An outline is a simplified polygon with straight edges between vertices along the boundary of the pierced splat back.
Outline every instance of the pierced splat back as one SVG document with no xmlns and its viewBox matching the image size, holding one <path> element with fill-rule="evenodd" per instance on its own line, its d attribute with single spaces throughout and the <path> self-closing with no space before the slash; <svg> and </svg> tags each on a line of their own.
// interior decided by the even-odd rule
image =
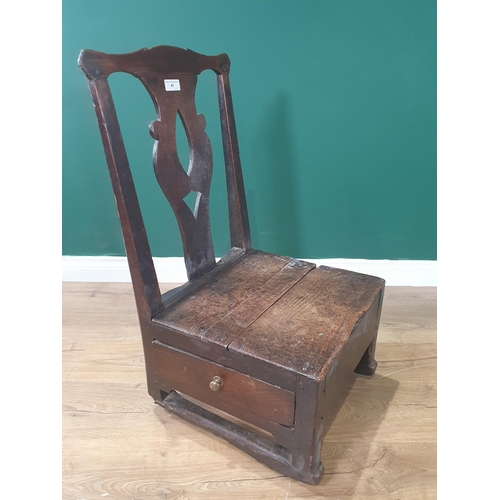
<svg viewBox="0 0 500 500">
<path fill-rule="evenodd" d="M 172 207 L 180 229 L 183 245 L 186 268 L 189 280 L 199 277 L 215 265 L 215 260 L 209 220 L 209 196 L 212 173 L 212 148 L 205 130 L 205 117 L 197 113 L 194 99 L 198 74 L 207 69 L 216 72 L 228 194 L 231 246 L 247 250 L 251 248 L 249 226 L 229 82 L 230 61 L 226 54 L 211 57 L 175 47 L 160 46 L 127 54 L 108 54 L 87 50 L 81 51 L 79 64 L 87 78 L 99 124 L 122 228 L 139 314 L 151 317 L 163 308 L 148 241 L 107 78 L 113 71 L 130 73 L 141 81 L 150 95 L 155 106 L 157 117 L 150 125 L 150 134 L 155 140 L 153 151 L 153 162 L 155 174 L 161 188 Z M 176 145 L 176 119 L 178 113 L 181 119 L 188 138 L 190 157 L 188 172 L 184 171 L 178 157 Z M 193 213 L 184 200 L 192 192 L 198 193 Z"/>
<path fill-rule="evenodd" d="M 377 365 L 374 356 L 384 288 L 384 279 L 306 262 L 260 251 L 247 252 L 251 247 L 247 214 L 228 76 L 229 60 L 225 54 L 209 57 L 177 48 L 164 46 L 122 55 L 111 55 L 90 51 L 81 52 L 79 63 L 86 75 L 93 98 L 115 196 L 131 273 L 142 335 L 148 390 L 154 401 L 184 419 L 216 434 L 280 473 L 310 484 L 317 484 L 324 471 L 320 455 L 325 423 L 339 409 L 335 403 L 342 391 L 342 381 L 350 379 L 352 370 L 365 375 L 372 375 Z M 154 169 L 160 186 L 174 210 L 180 228 L 189 280 L 195 280 L 162 300 L 147 238 L 107 79 L 111 72 L 127 72 L 141 80 L 155 103 L 157 118 L 151 123 L 150 132 L 156 141 L 153 154 Z M 198 75 L 208 68 L 216 73 L 227 183 L 231 245 L 238 248 L 227 253 L 223 263 L 215 265 L 208 213 L 208 202 L 212 172 L 212 149 L 205 132 L 205 119 L 196 113 L 194 95 Z M 181 116 L 190 146 L 190 163 L 187 174 L 180 164 L 176 148 L 175 128 L 177 114 Z M 274 437 L 270 439 L 202 408 L 197 401 L 238 418 Z M 197 192 L 198 200 L 193 214 L 185 201 L 190 192 Z M 168 84 L 181 87 L 170 92 Z"/>
</svg>

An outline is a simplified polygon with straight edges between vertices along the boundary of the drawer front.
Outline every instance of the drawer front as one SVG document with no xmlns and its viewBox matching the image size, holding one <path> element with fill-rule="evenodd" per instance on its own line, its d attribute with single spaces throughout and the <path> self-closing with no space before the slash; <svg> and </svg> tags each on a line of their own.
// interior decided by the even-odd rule
<svg viewBox="0 0 500 500">
<path fill-rule="evenodd" d="M 176 390 L 205 403 L 244 420 L 252 421 L 252 415 L 258 418 L 289 426 L 293 425 L 294 420 L 295 398 L 294 393 L 243 374 L 223 366 L 154 341 L 154 350 L 156 377 L 160 386 L 167 391 Z M 223 382 L 217 384 L 217 378 L 212 385 L 215 391 L 210 388 L 210 384 L 216 376 Z"/>
</svg>

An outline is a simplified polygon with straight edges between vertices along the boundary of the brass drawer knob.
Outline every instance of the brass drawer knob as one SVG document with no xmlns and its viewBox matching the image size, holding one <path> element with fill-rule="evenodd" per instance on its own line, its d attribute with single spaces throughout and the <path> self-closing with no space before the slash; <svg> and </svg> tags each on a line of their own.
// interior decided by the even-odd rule
<svg viewBox="0 0 500 500">
<path fill-rule="evenodd" d="M 223 381 L 219 376 L 215 376 L 211 382 L 210 382 L 209 386 L 212 391 L 218 391 L 223 385 Z"/>
</svg>

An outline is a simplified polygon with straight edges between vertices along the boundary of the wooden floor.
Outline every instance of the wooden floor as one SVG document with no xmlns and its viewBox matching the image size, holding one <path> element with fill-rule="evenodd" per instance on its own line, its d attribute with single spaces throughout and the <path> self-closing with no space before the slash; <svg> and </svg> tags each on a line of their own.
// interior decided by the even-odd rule
<svg viewBox="0 0 500 500">
<path fill-rule="evenodd" d="M 326 434 L 322 452 L 325 474 L 319 486 L 309 486 L 280 475 L 208 432 L 184 422 L 153 403 L 147 392 L 142 348 L 132 289 L 129 283 L 63 283 L 63 499 L 70 499 L 271 499 L 297 499 L 301 498 L 412 500 L 436 498 L 436 288 L 386 287 L 376 356 L 379 366 L 373 379 L 358 377 L 352 386 L 339 413 Z M 163 285 L 162 292 L 171 287 Z"/>
</svg>

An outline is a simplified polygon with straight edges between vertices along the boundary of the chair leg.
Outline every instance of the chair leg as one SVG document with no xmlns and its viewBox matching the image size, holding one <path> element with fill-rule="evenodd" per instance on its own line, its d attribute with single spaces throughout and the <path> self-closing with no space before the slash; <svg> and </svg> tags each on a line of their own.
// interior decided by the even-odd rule
<svg viewBox="0 0 500 500">
<path fill-rule="evenodd" d="M 375 358 L 376 336 L 375 336 L 365 351 L 360 361 L 354 371 L 359 374 L 368 376 L 372 376 L 374 374 L 378 364 Z"/>
<path fill-rule="evenodd" d="M 375 358 L 375 351 L 378 332 L 382 307 L 384 293 L 384 289 L 382 289 L 379 296 L 378 309 L 376 318 L 375 323 L 375 330 L 374 335 L 372 341 L 371 341 L 354 371 L 354 372 L 362 375 L 371 376 L 374 374 L 378 364 Z"/>
<path fill-rule="evenodd" d="M 305 378 L 299 377 L 296 395 L 296 414 L 293 449 L 291 462 L 294 472 L 291 477 L 310 484 L 317 484 L 323 476 L 324 469 L 321 459 L 321 453 L 324 425 L 323 405 L 319 401 L 324 402 L 324 384 Z"/>
<path fill-rule="evenodd" d="M 318 484 L 322 477 L 325 470 L 320 458 L 322 445 L 323 431 L 323 420 L 316 422 L 313 420 L 308 427 L 296 428 L 295 433 L 299 441 L 303 441 L 303 446 L 298 446 L 293 450 L 291 463 L 292 467 L 287 475 L 293 478 L 309 484 Z"/>
</svg>

